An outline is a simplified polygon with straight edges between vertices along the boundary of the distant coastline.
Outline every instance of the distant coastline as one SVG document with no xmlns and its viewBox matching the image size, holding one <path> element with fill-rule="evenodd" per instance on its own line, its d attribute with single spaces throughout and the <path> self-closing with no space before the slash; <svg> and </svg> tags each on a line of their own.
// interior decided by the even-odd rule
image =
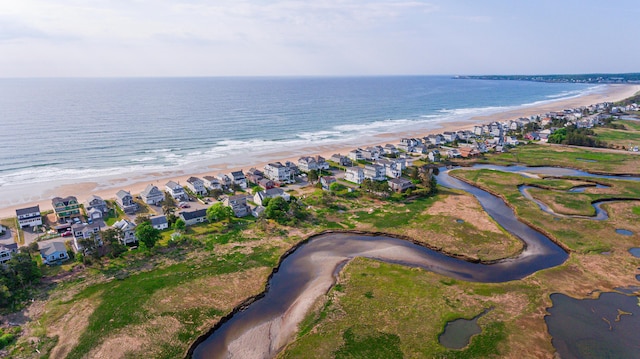
<svg viewBox="0 0 640 359">
<path fill-rule="evenodd" d="M 573 83 L 596 84 L 640 84 L 640 73 L 627 73 L 611 74 L 598 73 L 594 74 L 578 74 L 556 75 L 481 75 L 455 76 L 454 79 L 498 80 L 503 80 L 526 81 L 553 83 Z"/>
</svg>

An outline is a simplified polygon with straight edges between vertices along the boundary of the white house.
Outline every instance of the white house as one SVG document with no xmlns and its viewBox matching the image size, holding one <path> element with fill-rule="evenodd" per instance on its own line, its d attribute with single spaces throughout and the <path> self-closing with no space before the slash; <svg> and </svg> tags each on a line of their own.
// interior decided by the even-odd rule
<svg viewBox="0 0 640 359">
<path fill-rule="evenodd" d="M 42 218 L 40 210 L 38 204 L 36 206 L 18 209 L 16 209 L 16 213 L 18 221 L 20 228 L 29 227 L 34 227 L 42 225 Z"/>
<path fill-rule="evenodd" d="M 287 201 L 289 201 L 290 197 L 290 195 L 283 190 L 279 188 L 273 188 L 266 190 L 257 192 L 254 196 L 254 202 L 259 205 L 263 205 L 263 201 L 267 198 L 272 198 L 281 197 L 285 199 Z"/>
<path fill-rule="evenodd" d="M 102 229 L 105 225 L 102 220 L 97 220 L 90 224 L 86 223 L 81 223 L 73 224 L 71 227 L 73 238 L 73 245 L 76 251 L 80 251 L 83 247 L 79 244 L 79 240 L 93 238 L 98 245 L 102 245 L 102 239 L 100 233 Z"/>
<path fill-rule="evenodd" d="M 204 176 L 203 178 L 203 182 L 205 187 L 211 190 L 221 190 L 222 188 L 222 184 L 221 184 L 219 179 L 213 176 Z"/>
<path fill-rule="evenodd" d="M 150 221 L 153 228 L 155 228 L 159 230 L 163 230 L 168 228 L 168 223 L 167 219 L 164 215 L 160 215 L 158 216 L 150 217 Z"/>
<path fill-rule="evenodd" d="M 2 264 L 8 262 L 12 257 L 12 255 L 18 251 L 18 247 L 17 243 L 12 243 L 8 244 L 0 244 L 0 264 Z"/>
<path fill-rule="evenodd" d="M 235 171 L 231 172 L 229 176 L 231 179 L 233 184 L 237 185 L 238 186 L 243 189 L 247 189 L 247 182 L 246 177 L 242 170 L 238 171 Z"/>
<path fill-rule="evenodd" d="M 132 245 L 139 241 L 138 240 L 135 234 L 135 230 L 136 226 L 135 224 L 126 219 L 123 219 L 113 224 L 113 228 L 117 228 L 120 229 L 122 235 L 120 239 L 120 242 L 125 245 Z"/>
<path fill-rule="evenodd" d="M 357 184 L 361 184 L 364 180 L 364 173 L 362 168 L 358 167 L 350 167 L 346 169 L 345 178 L 346 181 L 352 182 Z"/>
<path fill-rule="evenodd" d="M 317 164 L 317 163 L 314 157 L 309 156 L 305 156 L 298 159 L 298 166 L 301 171 L 306 172 L 307 172 L 318 169 Z"/>
<path fill-rule="evenodd" d="M 186 186 L 196 195 L 204 196 L 208 193 L 207 189 L 205 187 L 204 182 L 200 178 L 194 177 L 193 176 L 188 178 L 186 182 L 187 182 Z"/>
<path fill-rule="evenodd" d="M 279 162 L 269 163 L 264 167 L 265 171 L 264 173 L 266 178 L 276 181 L 283 182 L 287 183 L 292 181 L 292 175 L 290 167 L 285 166 Z"/>
<path fill-rule="evenodd" d="M 365 178 L 368 178 L 375 181 L 381 181 L 386 180 L 385 169 L 385 167 L 380 165 L 374 164 L 372 165 L 366 165 L 364 168 L 363 173 Z"/>
<path fill-rule="evenodd" d="M 164 199 L 164 194 L 156 185 L 149 184 L 141 193 L 140 195 L 142 199 L 146 204 L 153 205 L 157 205 L 161 203 Z"/>
<path fill-rule="evenodd" d="M 180 201 L 184 201 L 188 199 L 188 198 L 184 190 L 184 188 L 177 183 L 173 181 L 168 181 L 165 186 L 165 190 L 176 200 Z"/>
<path fill-rule="evenodd" d="M 202 223 L 206 221 L 206 209 L 198 209 L 200 210 L 196 210 L 187 212 L 181 212 L 179 213 L 179 217 L 184 221 L 186 225 L 190 226 L 198 223 Z"/>
</svg>

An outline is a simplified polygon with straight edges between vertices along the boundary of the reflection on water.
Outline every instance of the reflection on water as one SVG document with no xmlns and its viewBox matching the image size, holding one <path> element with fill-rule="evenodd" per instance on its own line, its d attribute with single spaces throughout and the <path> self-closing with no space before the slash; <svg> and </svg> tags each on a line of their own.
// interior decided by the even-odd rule
<svg viewBox="0 0 640 359">
<path fill-rule="evenodd" d="M 575 358 L 640 358 L 640 309 L 638 297 L 619 293 L 602 293 L 598 299 L 575 299 L 562 294 L 551 294 L 552 306 L 546 310 L 550 313 L 545 318 L 549 332 L 552 337 L 552 343 L 562 359 Z"/>
</svg>

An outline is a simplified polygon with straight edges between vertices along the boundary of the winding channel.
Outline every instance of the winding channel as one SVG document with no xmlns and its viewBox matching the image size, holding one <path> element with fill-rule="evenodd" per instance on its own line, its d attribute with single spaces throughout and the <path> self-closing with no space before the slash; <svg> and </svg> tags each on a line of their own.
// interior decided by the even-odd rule
<svg viewBox="0 0 640 359">
<path fill-rule="evenodd" d="M 461 280 L 479 282 L 502 282 L 520 279 L 540 270 L 560 265 L 568 258 L 568 254 L 546 236 L 517 220 L 512 209 L 499 198 L 485 191 L 451 177 L 448 170 L 442 170 L 437 178 L 439 184 L 446 187 L 464 190 L 476 197 L 486 212 L 501 226 L 525 243 L 525 248 L 518 256 L 489 263 L 475 263 L 451 257 L 405 240 L 384 236 L 343 233 L 327 233 L 310 238 L 287 253 L 269 278 L 266 291 L 252 300 L 240 306 L 194 343 L 187 353 L 187 357 L 198 358 L 272 358 L 295 336 L 299 323 L 312 307 L 317 299 L 326 293 L 334 285 L 337 274 L 348 261 L 356 257 L 363 257 L 420 268 Z M 477 166 L 473 168 L 489 168 L 506 172 L 527 173 L 534 172 L 539 174 L 563 176 L 581 176 L 603 178 L 621 178 L 617 176 L 601 176 L 575 170 L 547 167 L 536 168 L 517 166 L 506 167 L 496 166 Z M 636 177 L 624 177 L 624 179 L 640 180 Z"/>
</svg>

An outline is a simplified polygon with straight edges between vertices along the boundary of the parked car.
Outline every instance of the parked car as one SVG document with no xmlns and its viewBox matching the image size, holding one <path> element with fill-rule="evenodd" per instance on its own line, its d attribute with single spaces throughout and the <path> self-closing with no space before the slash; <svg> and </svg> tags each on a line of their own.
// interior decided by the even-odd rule
<svg viewBox="0 0 640 359">
<path fill-rule="evenodd" d="M 63 237 L 67 237 L 72 235 L 72 232 L 71 231 L 68 231 L 64 232 L 60 235 Z"/>
<path fill-rule="evenodd" d="M 190 208 L 190 205 L 189 204 L 185 202 L 182 202 L 178 204 L 179 208 Z"/>
</svg>

